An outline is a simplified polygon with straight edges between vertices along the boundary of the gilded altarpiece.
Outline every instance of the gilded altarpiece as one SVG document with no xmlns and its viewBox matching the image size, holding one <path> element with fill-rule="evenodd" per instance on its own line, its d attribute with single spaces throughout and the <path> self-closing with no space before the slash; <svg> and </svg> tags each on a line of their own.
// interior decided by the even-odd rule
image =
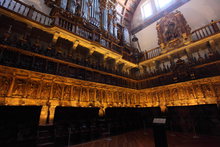
<svg viewBox="0 0 220 147">
<path fill-rule="evenodd" d="M 191 39 L 191 29 L 187 23 L 184 17 L 179 10 L 175 12 L 173 12 L 166 15 L 162 18 L 161 18 L 156 27 L 158 36 L 158 43 L 161 48 L 162 48 L 164 53 L 170 50 L 177 48 L 186 44 L 190 43 Z"/>
</svg>

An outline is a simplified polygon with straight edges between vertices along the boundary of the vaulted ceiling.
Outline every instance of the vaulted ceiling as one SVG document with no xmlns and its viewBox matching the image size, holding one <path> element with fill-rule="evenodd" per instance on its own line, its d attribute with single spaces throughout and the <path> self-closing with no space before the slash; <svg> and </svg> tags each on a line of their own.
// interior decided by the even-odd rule
<svg viewBox="0 0 220 147">
<path fill-rule="evenodd" d="M 117 0 L 118 4 L 117 3 L 116 9 L 118 13 L 117 19 L 118 18 L 120 23 L 121 21 L 123 25 L 124 24 L 126 27 L 130 28 L 131 23 L 133 15 L 137 7 L 141 0 Z"/>
</svg>

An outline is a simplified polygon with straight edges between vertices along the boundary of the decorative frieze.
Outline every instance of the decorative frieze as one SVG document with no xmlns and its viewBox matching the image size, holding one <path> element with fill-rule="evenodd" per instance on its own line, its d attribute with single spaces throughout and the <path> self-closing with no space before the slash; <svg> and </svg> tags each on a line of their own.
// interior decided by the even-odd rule
<svg viewBox="0 0 220 147">
<path fill-rule="evenodd" d="M 165 111 L 167 106 L 184 106 L 206 104 L 217 104 L 220 98 L 220 78 L 219 76 L 186 82 L 173 84 L 140 90 L 125 88 L 103 84 L 85 81 L 41 73 L 26 70 L 3 66 L 0 65 L 0 105 L 39 105 L 43 106 L 42 111 L 55 111 L 55 106 L 86 107 L 100 107 L 104 108 L 111 107 L 159 107 Z M 42 112 L 42 115 L 52 115 L 52 113 Z M 47 116 L 41 116 L 45 121 Z M 48 116 L 52 119 L 53 119 L 53 116 Z"/>
</svg>

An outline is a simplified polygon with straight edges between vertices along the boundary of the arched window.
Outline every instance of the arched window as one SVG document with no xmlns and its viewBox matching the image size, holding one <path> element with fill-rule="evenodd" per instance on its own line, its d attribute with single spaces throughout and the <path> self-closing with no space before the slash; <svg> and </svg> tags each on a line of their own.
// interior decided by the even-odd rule
<svg viewBox="0 0 220 147">
<path fill-rule="evenodd" d="M 173 1 L 176 1 L 174 0 L 155 0 L 155 4 L 156 4 L 158 9 L 162 9 L 167 7 L 172 4 Z"/>
</svg>

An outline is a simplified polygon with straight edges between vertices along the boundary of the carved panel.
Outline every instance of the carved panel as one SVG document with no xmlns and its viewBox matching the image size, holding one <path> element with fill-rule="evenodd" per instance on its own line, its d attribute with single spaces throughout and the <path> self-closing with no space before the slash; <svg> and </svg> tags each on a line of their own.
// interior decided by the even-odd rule
<svg viewBox="0 0 220 147">
<path fill-rule="evenodd" d="M 215 83 L 214 86 L 213 86 L 216 94 L 220 101 L 220 83 Z"/>
<path fill-rule="evenodd" d="M 160 104 L 165 105 L 166 101 L 164 95 L 164 91 L 162 90 L 158 92 L 157 95 L 157 96 L 159 99 Z"/>
<path fill-rule="evenodd" d="M 170 92 L 169 88 L 168 90 L 167 88 L 164 92 L 164 96 L 166 100 L 167 104 L 169 102 L 171 97 Z"/>
<path fill-rule="evenodd" d="M 173 88 L 172 90 L 171 88 L 171 101 L 179 100 L 178 91 L 178 89 L 177 88 Z"/>
<path fill-rule="evenodd" d="M 40 86 L 40 83 L 38 81 L 30 80 L 27 82 L 27 90 L 26 88 L 27 94 L 27 98 L 37 98 L 38 91 Z"/>
<path fill-rule="evenodd" d="M 63 99 L 66 100 L 70 100 L 71 96 L 71 85 L 65 85 L 64 88 Z"/>
<path fill-rule="evenodd" d="M 107 95 L 105 90 L 102 90 L 102 102 L 106 103 L 107 101 Z"/>
<path fill-rule="evenodd" d="M 73 89 L 73 95 L 72 93 L 73 99 L 71 100 L 75 101 L 78 101 L 80 96 L 81 88 L 81 87 L 74 86 Z"/>
<path fill-rule="evenodd" d="M 16 79 L 14 85 L 12 93 L 13 98 L 14 97 L 23 97 L 25 93 L 26 89 L 26 80 L 22 79 Z"/>
<path fill-rule="evenodd" d="M 150 92 L 146 94 L 146 99 L 148 104 L 152 104 L 152 93 Z"/>
<path fill-rule="evenodd" d="M 130 93 L 128 93 L 127 102 L 129 104 L 131 104 L 132 94 Z"/>
<path fill-rule="evenodd" d="M 187 94 L 190 100 L 191 99 L 196 99 L 196 97 L 195 93 L 193 89 L 194 88 L 190 86 L 188 87 L 187 88 Z"/>
<path fill-rule="evenodd" d="M 118 97 L 118 92 L 114 92 L 114 103 L 118 103 L 119 102 Z"/>
<path fill-rule="evenodd" d="M 136 102 L 136 95 L 134 94 L 132 94 L 131 99 L 131 104 L 135 104 Z"/>
<path fill-rule="evenodd" d="M 196 97 L 197 99 L 204 98 L 204 96 L 200 85 L 193 85 L 194 90 L 196 94 Z"/>
<path fill-rule="evenodd" d="M 5 97 L 7 94 L 11 83 L 12 79 L 4 76 L 0 76 L 0 95 L 1 97 Z"/>
<path fill-rule="evenodd" d="M 89 100 L 90 102 L 94 102 L 95 100 L 95 89 L 91 88 L 89 90 Z"/>
<path fill-rule="evenodd" d="M 86 88 L 82 88 L 81 98 L 80 96 L 80 98 L 82 102 L 88 102 L 88 98 L 87 93 L 88 92 Z"/>
<path fill-rule="evenodd" d="M 98 89 L 97 88 L 96 95 L 96 101 L 101 102 L 101 91 Z"/>
<path fill-rule="evenodd" d="M 113 101 L 113 95 L 111 91 L 107 91 L 107 101 L 108 103 L 112 103 Z"/>
<path fill-rule="evenodd" d="M 146 101 L 146 94 L 142 92 L 140 94 L 140 103 L 145 103 Z"/>
<path fill-rule="evenodd" d="M 63 85 L 56 83 L 54 83 L 53 86 L 53 99 L 61 99 L 62 97 L 62 91 Z"/>
<path fill-rule="evenodd" d="M 41 99 L 49 99 L 50 97 L 51 87 L 52 87 L 51 83 L 45 82 L 44 82 L 42 86 L 41 95 Z"/>
<path fill-rule="evenodd" d="M 211 87 L 211 85 L 207 84 L 202 84 L 201 87 L 204 94 L 205 98 L 211 98 L 215 97 L 215 95 L 212 90 Z"/>
</svg>

